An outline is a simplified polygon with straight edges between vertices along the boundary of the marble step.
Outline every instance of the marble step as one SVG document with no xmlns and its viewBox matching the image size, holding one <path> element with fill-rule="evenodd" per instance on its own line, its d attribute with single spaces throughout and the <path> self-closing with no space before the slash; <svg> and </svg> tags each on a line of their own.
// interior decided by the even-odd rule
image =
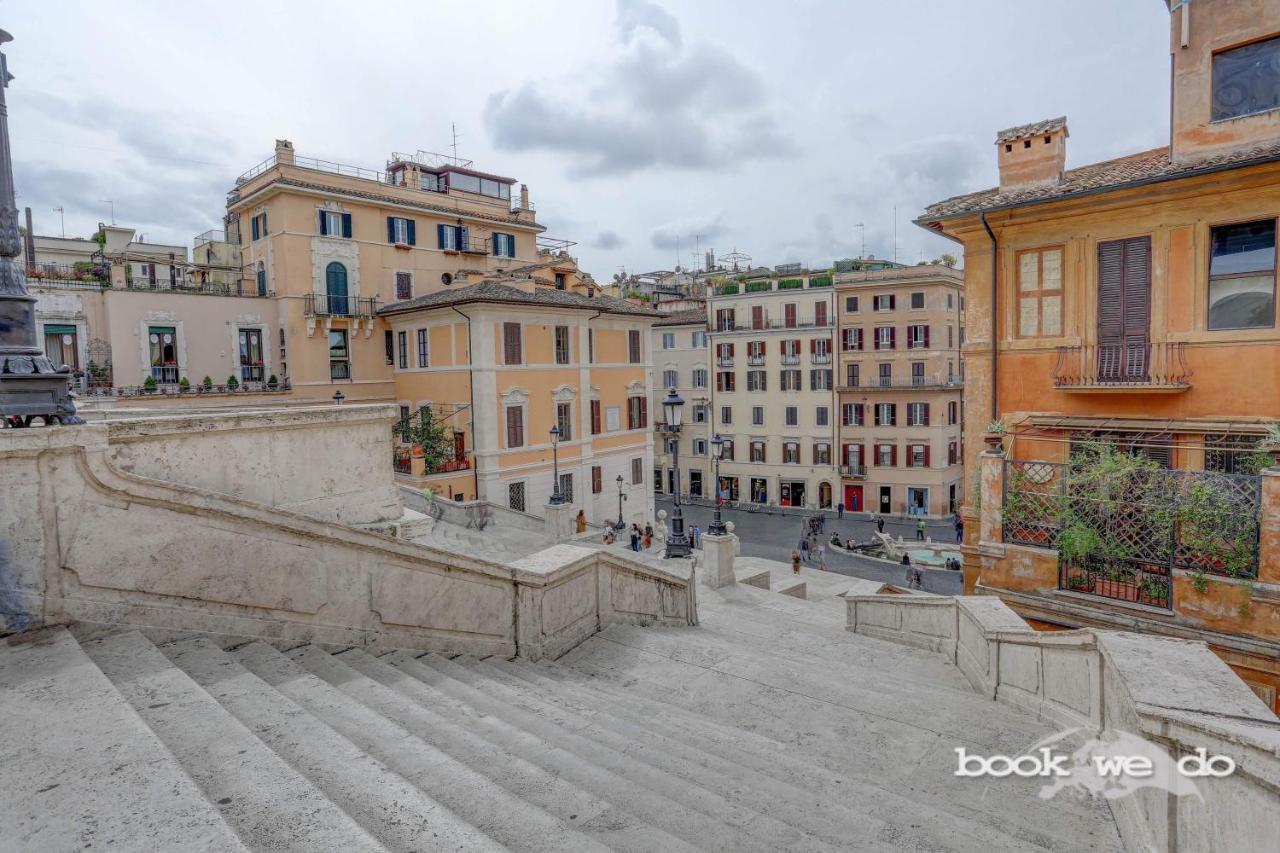
<svg viewBox="0 0 1280 853">
<path fill-rule="evenodd" d="M 160 646 L 164 654 L 295 770 L 312 782 L 328 799 L 391 850 L 498 850 L 502 849 L 377 760 L 346 739 L 241 664 L 239 660 L 202 637 Z"/>
<path fill-rule="evenodd" d="M 557 719 L 557 711 L 527 695 L 521 696 L 495 679 L 479 674 L 464 664 L 465 658 L 454 661 L 438 655 L 426 655 L 418 660 L 447 678 L 440 684 L 446 692 L 462 684 L 466 689 L 454 695 L 470 692 L 481 694 L 471 702 L 518 725 L 539 724 L 545 737 L 576 751 L 589 751 L 597 757 L 591 760 L 609 763 L 630 775 L 637 783 L 678 794 L 679 798 L 704 814 L 742 827 L 758 842 L 811 850 L 832 849 L 838 842 L 833 838 L 807 833 L 795 819 L 789 821 L 786 807 L 772 801 L 741 778 L 725 778 L 676 753 L 671 753 L 659 743 L 629 736 L 628 732 L 611 732 L 582 717 L 573 720 Z"/>
<path fill-rule="evenodd" d="M 394 652 L 379 658 L 412 677 L 395 685 L 396 689 L 476 729 L 497 748 L 521 757 L 613 803 L 621 803 L 628 813 L 700 850 L 735 851 L 753 848 L 751 837 L 730 815 L 713 816 L 701 811 L 694 802 L 685 799 L 679 786 L 667 785 L 664 779 L 632 772 L 629 760 L 585 742 L 556 737 L 553 725 L 526 717 L 516 724 L 495 711 L 499 705 L 484 694 L 446 676 L 409 653 Z"/>
<path fill-rule="evenodd" d="M 283 655 L 264 645 L 250 651 L 254 659 L 245 661 L 249 667 L 371 755 L 387 763 L 407 779 L 493 839 L 509 847 L 532 851 L 579 850 L 595 853 L 608 849 L 535 805 L 515 795 L 435 747 L 393 717 L 413 717 L 411 705 L 392 690 L 370 679 L 342 661 L 350 654 L 331 655 L 313 646 L 304 646 Z M 422 734 L 430 734 L 429 724 L 416 726 Z"/>
<path fill-rule="evenodd" d="M 383 850 L 381 845 L 332 803 L 307 779 L 292 769 L 140 633 L 133 631 L 83 643 L 84 650 L 150 728 L 157 735 L 241 838 L 254 847 L 274 850 L 307 849 Z"/>
<path fill-rule="evenodd" d="M 430 740 L 442 750 L 503 787 L 513 795 L 529 801 L 613 850 L 641 852 L 656 849 L 692 853 L 697 848 L 648 824 L 627 810 L 625 801 L 616 803 L 604 800 L 597 791 L 588 791 L 512 753 L 501 754 L 494 750 L 492 743 L 465 727 L 457 726 L 434 710 L 435 702 L 418 702 L 394 688 L 398 685 L 412 687 L 413 678 L 394 666 L 361 650 L 352 649 L 339 655 L 338 659 L 386 691 L 374 691 L 352 683 L 349 689 L 359 690 L 362 702 L 426 740 Z"/>
<path fill-rule="evenodd" d="M 65 629 L 51 628 L 0 646 L 0 718 L 0 844 L 12 850 L 35 851 L 106 850 L 223 851 L 244 853 L 247 848 L 183 768 Z"/>
</svg>

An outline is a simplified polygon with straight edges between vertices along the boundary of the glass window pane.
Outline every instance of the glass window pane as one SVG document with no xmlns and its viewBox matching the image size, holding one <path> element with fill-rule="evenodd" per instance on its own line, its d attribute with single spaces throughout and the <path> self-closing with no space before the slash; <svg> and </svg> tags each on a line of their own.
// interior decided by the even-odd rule
<svg viewBox="0 0 1280 853">
<path fill-rule="evenodd" d="M 1042 298 L 1041 308 L 1042 312 L 1042 334 L 1048 336 L 1061 335 L 1061 296 L 1047 296 Z"/>
<path fill-rule="evenodd" d="M 1032 336 L 1037 334 L 1037 306 L 1038 300 L 1034 297 L 1024 297 L 1019 300 L 1020 313 L 1019 320 L 1019 335 Z"/>
<path fill-rule="evenodd" d="M 1213 56 L 1212 75 L 1212 117 L 1214 121 L 1280 108 L 1280 36 L 1222 52 Z"/>
<path fill-rule="evenodd" d="M 1215 276 L 1275 270 L 1275 220 L 1257 222 L 1212 228 L 1212 255 L 1210 275 Z"/>
<path fill-rule="evenodd" d="M 1042 252 L 1041 289 L 1046 290 L 1061 290 L 1061 278 L 1062 256 L 1061 249 Z"/>
<path fill-rule="evenodd" d="M 1274 324 L 1274 273 L 1263 276 L 1250 276 L 1226 278 L 1211 280 L 1209 286 L 1209 301 L 1208 328 L 1212 330 L 1222 329 L 1270 327 Z"/>
<path fill-rule="evenodd" d="M 1019 290 L 1024 291 L 1033 291 L 1038 289 L 1039 285 L 1038 277 L 1039 263 L 1039 253 L 1029 252 L 1021 256 L 1019 274 Z"/>
</svg>

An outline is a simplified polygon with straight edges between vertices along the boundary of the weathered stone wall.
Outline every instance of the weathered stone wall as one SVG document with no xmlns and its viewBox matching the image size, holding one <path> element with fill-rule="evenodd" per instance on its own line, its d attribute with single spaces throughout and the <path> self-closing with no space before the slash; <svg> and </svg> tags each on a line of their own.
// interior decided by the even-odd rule
<svg viewBox="0 0 1280 853">
<path fill-rule="evenodd" d="M 399 418 L 398 408 L 390 405 L 336 406 L 270 409 L 223 414 L 193 414 L 107 421 L 112 464 L 122 470 L 143 477 L 196 487 L 345 524 L 374 524 L 399 519 L 403 509 L 391 466 L 391 425 Z"/>
<path fill-rule="evenodd" d="M 1273 847 L 1280 799 L 1280 720 L 1202 643 L 1093 629 L 1047 633 L 1035 632 L 996 597 L 923 598 L 900 596 L 847 596 L 848 630 L 904 644 L 936 650 L 957 665 L 975 688 L 997 701 L 1017 706 L 1064 727 L 1108 734 L 1127 732 L 1156 743 L 1177 759 L 1202 747 L 1211 755 L 1227 755 L 1236 762 L 1236 771 L 1229 777 L 1196 780 L 1203 801 L 1148 786 L 1110 801 L 1127 850 L 1253 850 Z"/>
<path fill-rule="evenodd" d="M 142 628 L 155 639 L 203 633 L 228 643 L 257 638 L 284 644 L 313 643 L 541 657 L 560 653 L 609 622 L 692 624 L 697 619 L 690 576 L 571 545 L 536 555 L 524 564 L 509 566 L 435 549 L 200 488 L 141 477 L 116 468 L 108 425 L 0 431 L 0 634 L 52 624 L 73 624 L 79 632 L 123 624 Z"/>
</svg>

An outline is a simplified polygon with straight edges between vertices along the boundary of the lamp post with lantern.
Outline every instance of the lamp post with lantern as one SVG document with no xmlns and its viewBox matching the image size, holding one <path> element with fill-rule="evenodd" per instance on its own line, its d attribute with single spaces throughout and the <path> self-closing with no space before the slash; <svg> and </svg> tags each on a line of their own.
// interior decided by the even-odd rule
<svg viewBox="0 0 1280 853">
<path fill-rule="evenodd" d="M 560 484 L 560 479 L 558 471 L 558 443 L 561 435 L 558 425 L 551 427 L 550 435 L 553 452 L 553 488 L 549 503 L 554 506 L 557 506 L 565 503 L 565 497 L 562 492 Z"/>
<path fill-rule="evenodd" d="M 685 532 L 680 497 L 680 488 L 681 482 L 679 466 L 678 447 L 684 401 L 672 388 L 662 402 L 665 416 L 664 435 L 672 444 L 673 463 L 675 483 L 671 531 L 667 538 L 664 556 L 668 558 L 681 558 L 690 556 L 691 548 L 689 539 Z"/>
<path fill-rule="evenodd" d="M 714 467 L 714 486 L 715 494 L 713 519 L 708 528 L 708 534 L 716 536 L 725 535 L 727 531 L 721 517 L 720 463 L 723 457 L 724 441 L 720 434 L 716 433 L 710 442 Z"/>
<path fill-rule="evenodd" d="M 618 519 L 615 525 L 615 530 L 623 530 L 625 526 L 623 515 L 623 502 L 628 498 L 624 491 L 624 478 L 620 473 L 616 479 L 618 490 Z"/>
</svg>

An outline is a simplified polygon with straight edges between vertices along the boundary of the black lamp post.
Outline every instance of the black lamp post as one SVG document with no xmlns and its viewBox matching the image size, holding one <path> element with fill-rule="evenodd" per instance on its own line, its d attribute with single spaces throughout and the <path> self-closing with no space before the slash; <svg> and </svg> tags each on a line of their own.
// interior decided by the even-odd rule
<svg viewBox="0 0 1280 853">
<path fill-rule="evenodd" d="M 623 515 L 623 501 L 627 500 L 627 495 L 623 492 L 624 480 L 623 475 L 618 475 L 616 479 L 618 490 L 618 519 L 615 526 L 615 530 L 623 530 L 625 526 Z"/>
<path fill-rule="evenodd" d="M 685 532 L 680 500 L 680 489 L 681 481 L 679 468 L 678 447 L 684 401 L 672 388 L 662 403 L 665 414 L 664 434 L 671 443 L 672 447 L 675 488 L 673 499 L 672 526 L 668 537 L 664 556 L 668 558 L 689 557 L 691 550 L 690 542 Z"/>
<path fill-rule="evenodd" d="M 35 314 L 36 298 L 27 291 L 24 270 L 14 261 L 21 249 L 11 163 L 7 111 L 4 93 L 10 79 L 5 56 L 0 52 L 0 426 L 26 427 L 38 416 L 46 424 L 80 424 L 84 421 L 78 416 L 70 393 L 71 367 L 52 363 L 40 345 Z M 0 45 L 13 40 L 7 32 L 0 30 Z M 34 258 L 27 258 L 28 263 L 34 263 Z"/>
<path fill-rule="evenodd" d="M 708 533 L 712 535 L 725 535 L 727 531 L 721 517 L 720 461 L 723 457 L 724 440 L 717 432 L 711 440 L 712 455 L 714 466 L 714 483 L 715 495 L 713 520 L 708 528 Z"/>
<path fill-rule="evenodd" d="M 345 399 L 345 396 L 340 389 L 336 390 L 332 398 L 335 404 L 342 404 Z"/>
<path fill-rule="evenodd" d="M 551 427 L 550 434 L 553 452 L 553 490 L 550 499 L 550 505 L 560 505 L 564 503 L 565 499 L 560 486 L 560 479 L 558 471 L 558 443 L 561 435 L 558 425 Z"/>
</svg>

